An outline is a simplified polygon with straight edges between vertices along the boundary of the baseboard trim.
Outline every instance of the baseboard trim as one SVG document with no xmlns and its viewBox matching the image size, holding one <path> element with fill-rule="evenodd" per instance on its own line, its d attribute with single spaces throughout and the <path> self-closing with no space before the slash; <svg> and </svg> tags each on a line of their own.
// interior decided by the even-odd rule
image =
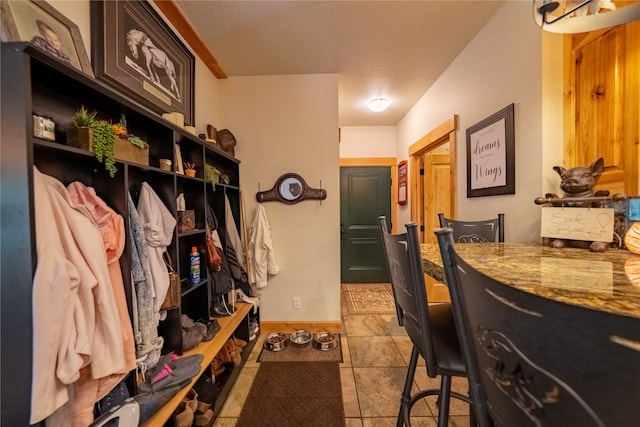
<svg viewBox="0 0 640 427">
<path fill-rule="evenodd" d="M 327 331 L 334 334 L 338 334 L 342 332 L 342 325 L 340 321 L 322 321 L 300 322 L 286 322 L 264 321 L 260 321 L 260 327 L 261 333 L 281 332 L 286 333 L 291 333 L 297 330 L 307 330 L 313 333 L 321 331 Z"/>
</svg>

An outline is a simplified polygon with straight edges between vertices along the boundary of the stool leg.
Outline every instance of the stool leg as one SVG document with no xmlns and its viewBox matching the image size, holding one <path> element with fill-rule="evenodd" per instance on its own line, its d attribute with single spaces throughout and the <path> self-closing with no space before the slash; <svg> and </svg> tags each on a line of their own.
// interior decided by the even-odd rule
<svg viewBox="0 0 640 427">
<path fill-rule="evenodd" d="M 403 391 L 401 398 L 401 402 L 397 420 L 397 427 L 401 427 L 405 425 L 410 427 L 410 421 L 409 404 L 411 400 L 411 391 L 413 383 L 419 355 L 418 350 L 413 346 L 411 356 Z"/>
<path fill-rule="evenodd" d="M 442 375 L 440 391 L 439 399 L 438 418 L 438 427 L 447 427 L 448 425 L 449 408 L 450 402 L 451 382 L 452 380 L 450 376 L 446 375 Z"/>
</svg>

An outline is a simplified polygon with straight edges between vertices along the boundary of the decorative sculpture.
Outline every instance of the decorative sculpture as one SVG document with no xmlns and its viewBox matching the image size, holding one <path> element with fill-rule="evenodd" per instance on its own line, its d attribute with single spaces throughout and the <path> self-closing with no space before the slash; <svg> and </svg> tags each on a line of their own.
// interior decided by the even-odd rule
<svg viewBox="0 0 640 427">
<path fill-rule="evenodd" d="M 604 207 L 604 201 L 609 199 L 609 190 L 599 190 L 594 193 L 593 189 L 604 169 L 604 159 L 600 158 L 587 167 L 579 166 L 568 169 L 561 166 L 554 166 L 553 169 L 560 175 L 561 179 L 560 187 L 564 193 L 563 197 L 559 197 L 555 194 L 551 193 L 547 193 L 544 198 L 536 198 L 535 204 L 550 204 L 555 207 L 569 207 L 600 208 Z M 603 252 L 607 250 L 609 246 L 609 242 L 560 239 L 550 239 L 550 246 L 556 248 L 561 248 L 567 246 L 588 248 L 593 252 Z M 617 194 L 614 198 L 620 198 Z"/>
</svg>

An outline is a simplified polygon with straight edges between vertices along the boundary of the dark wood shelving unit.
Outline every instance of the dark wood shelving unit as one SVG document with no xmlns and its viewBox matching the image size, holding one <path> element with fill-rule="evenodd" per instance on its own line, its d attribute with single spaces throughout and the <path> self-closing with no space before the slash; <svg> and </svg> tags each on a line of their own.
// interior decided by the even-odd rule
<svg viewBox="0 0 640 427">
<path fill-rule="evenodd" d="M 221 229 L 235 225 L 225 215 L 225 196 L 229 199 L 235 220 L 240 221 L 240 162 L 214 145 L 207 143 L 175 125 L 105 84 L 55 60 L 27 43 L 2 43 L 2 150 L 0 175 L 2 266 L 1 312 L 2 346 L 2 407 L 0 425 L 28 425 L 30 411 L 33 325 L 32 320 L 32 284 L 37 265 L 34 203 L 32 182 L 33 166 L 67 185 L 74 181 L 80 181 L 96 190 L 98 196 L 127 221 L 128 193 L 137 204 L 141 183 L 147 182 L 171 212 L 176 213 L 176 197 L 184 193 L 187 208 L 195 212 L 195 230 L 179 233 L 177 227 L 167 250 L 181 279 L 188 277 L 188 254 L 195 245 L 201 254 L 201 283 L 182 289 L 182 303 L 180 308 L 170 310 L 158 329 L 165 342 L 164 352 L 182 353 L 181 314 L 186 314 L 194 320 L 209 317 L 212 284 L 206 268 L 206 241 L 205 226 L 207 205 L 212 205 Z M 149 165 L 144 165 L 116 160 L 117 173 L 112 179 L 91 152 L 66 145 L 66 132 L 71 125 L 71 118 L 80 105 L 98 112 L 98 118 L 118 122 L 121 114 L 126 114 L 128 130 L 149 143 Z M 204 355 L 202 373 L 232 334 L 248 342 L 250 305 L 237 302 L 238 310 L 233 316 L 219 319 L 222 328 L 213 340 L 185 353 L 199 352 Z M 197 163 L 197 176 L 192 178 L 159 168 L 159 159 L 175 159 L 174 154 L 177 145 L 184 161 Z M 32 112 L 50 116 L 56 124 L 56 142 L 33 138 Z M 181 398 L 189 390 L 187 386 L 145 425 L 161 425 L 170 420 Z M 131 315 L 130 242 L 126 242 L 124 252 L 120 260 L 127 300 Z M 230 179 L 230 184 L 216 184 L 215 189 L 204 178 L 204 163 L 215 166 Z M 235 367 L 214 406 L 218 409 L 222 405 L 241 367 Z M 227 233 L 219 233 L 224 246 Z M 243 355 L 243 363 L 250 350 Z M 135 380 L 131 392 L 135 394 Z"/>
</svg>

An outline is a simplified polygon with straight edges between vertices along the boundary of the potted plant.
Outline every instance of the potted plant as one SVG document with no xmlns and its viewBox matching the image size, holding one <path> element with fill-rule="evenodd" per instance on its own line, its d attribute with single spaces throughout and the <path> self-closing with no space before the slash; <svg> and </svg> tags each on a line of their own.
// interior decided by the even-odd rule
<svg viewBox="0 0 640 427">
<path fill-rule="evenodd" d="M 115 164 L 116 158 L 122 160 L 148 165 L 148 144 L 139 137 L 128 133 L 124 114 L 121 115 L 120 121 L 116 124 L 96 119 L 97 111 L 90 112 L 82 105 L 72 117 L 72 125 L 67 134 L 67 141 L 68 145 L 87 150 L 93 152 L 97 160 L 103 164 L 112 178 L 117 171 Z"/>
<path fill-rule="evenodd" d="M 196 169 L 196 163 L 184 162 L 185 174 L 190 177 L 195 177 L 196 173 L 195 167 Z"/>
<path fill-rule="evenodd" d="M 112 125 L 105 121 L 96 119 L 97 111 L 90 112 L 82 105 L 72 117 L 72 126 L 67 133 L 67 144 L 74 147 L 84 149 L 93 152 L 97 160 L 105 165 L 105 168 L 112 178 L 117 171 L 115 164 L 115 154 L 116 132 Z"/>
</svg>

